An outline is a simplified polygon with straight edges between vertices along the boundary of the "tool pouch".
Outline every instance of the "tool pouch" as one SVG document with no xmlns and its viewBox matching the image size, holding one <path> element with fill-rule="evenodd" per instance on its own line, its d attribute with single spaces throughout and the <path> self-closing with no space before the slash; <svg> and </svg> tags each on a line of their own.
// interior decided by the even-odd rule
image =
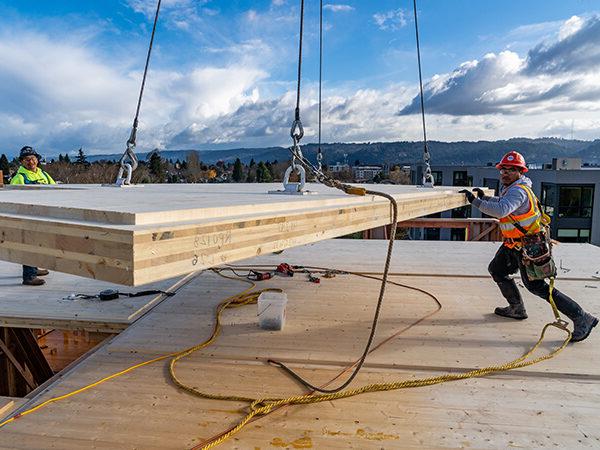
<svg viewBox="0 0 600 450">
<path fill-rule="evenodd" d="M 547 232 L 541 232 L 533 235 L 527 235 L 522 237 L 522 261 L 525 267 L 528 278 L 532 281 L 555 277 L 557 273 L 557 269 L 552 256 L 552 245 Z"/>
</svg>

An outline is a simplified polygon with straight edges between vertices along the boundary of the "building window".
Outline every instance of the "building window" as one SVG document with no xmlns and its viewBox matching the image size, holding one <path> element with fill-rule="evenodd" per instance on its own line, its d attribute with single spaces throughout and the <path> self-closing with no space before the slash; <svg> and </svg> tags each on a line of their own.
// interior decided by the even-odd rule
<svg viewBox="0 0 600 450">
<path fill-rule="evenodd" d="M 469 186 L 469 178 L 467 172 L 468 171 L 454 171 L 453 176 L 453 186 Z"/>
<path fill-rule="evenodd" d="M 555 184 L 543 183 L 542 182 L 540 203 L 541 203 L 543 211 L 548 215 L 553 216 L 556 202 L 556 193 L 557 189 Z"/>
<path fill-rule="evenodd" d="M 494 190 L 494 195 L 498 196 L 499 192 L 499 181 L 498 179 L 484 178 L 483 181 L 483 187 L 486 187 L 490 189 Z"/>
<path fill-rule="evenodd" d="M 561 185 L 559 189 L 559 206 L 558 217 L 561 218 L 565 217 L 574 218 L 591 218 L 592 215 L 594 188 L 593 186 L 583 186 Z"/>
<path fill-rule="evenodd" d="M 438 228 L 424 228 L 424 239 L 427 240 L 440 240 L 440 229 Z"/>
<path fill-rule="evenodd" d="M 557 231 L 557 239 L 561 242 L 587 243 L 591 242 L 590 241 L 591 229 L 575 229 L 559 228 Z"/>
<path fill-rule="evenodd" d="M 450 230 L 452 231 L 450 236 L 452 241 L 465 241 L 466 237 L 466 230 L 463 228 L 454 228 Z"/>
<path fill-rule="evenodd" d="M 461 207 L 452 209 L 451 213 L 451 217 L 454 218 L 459 218 L 463 219 L 471 217 L 471 205 Z"/>
<path fill-rule="evenodd" d="M 434 180 L 434 185 L 439 186 L 443 185 L 443 172 L 441 171 L 432 171 L 432 175 Z"/>
</svg>

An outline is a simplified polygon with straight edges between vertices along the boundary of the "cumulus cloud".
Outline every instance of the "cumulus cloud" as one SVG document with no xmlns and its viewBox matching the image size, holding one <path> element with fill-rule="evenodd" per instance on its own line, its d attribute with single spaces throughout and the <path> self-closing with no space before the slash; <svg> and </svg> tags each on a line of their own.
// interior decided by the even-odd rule
<svg viewBox="0 0 600 450">
<path fill-rule="evenodd" d="M 588 72 L 596 70 L 600 64 L 600 26 L 600 16 L 593 16 L 586 20 L 576 17 L 567 20 L 560 30 L 558 40 L 550 43 L 544 42 L 530 50 L 527 56 L 527 66 L 525 70 L 526 74 L 545 74 L 550 75 L 569 72 Z"/>
<path fill-rule="evenodd" d="M 19 148 L 27 141 L 48 151 L 61 150 L 81 146 L 99 151 L 117 150 L 126 139 L 133 115 L 141 78 L 139 71 L 118 71 L 112 61 L 105 61 L 78 42 L 56 41 L 45 35 L 20 32 L 18 37 L 4 35 L 0 41 L 0 95 L 3 99 L 0 115 L 0 138 L 8 147 Z M 171 134 L 179 132 L 184 124 L 195 123 L 231 113 L 245 103 L 258 100 L 257 83 L 268 75 L 265 71 L 248 65 L 234 64 L 223 67 L 196 67 L 186 71 L 151 70 L 142 107 L 139 141 L 140 145 L 155 146 L 169 140 Z M 43 70 L 31 70 L 32 66 Z"/>
<path fill-rule="evenodd" d="M 600 83 L 594 42 L 598 42 L 598 16 L 573 18 L 556 28 L 554 38 L 534 47 L 522 55 L 508 50 L 463 63 L 452 72 L 435 76 L 425 84 L 425 94 L 430 138 L 440 140 L 508 138 L 514 136 L 570 135 L 572 124 L 577 138 L 597 138 L 598 120 L 589 116 L 600 106 Z M 290 143 L 289 134 L 295 103 L 294 82 L 273 74 L 285 51 L 277 39 L 277 30 L 289 30 L 288 16 L 256 10 L 254 17 L 240 16 L 245 29 L 267 29 L 267 33 L 223 42 L 221 46 L 204 46 L 202 64 L 191 61 L 183 67 L 152 65 L 141 112 L 138 140 L 140 151 L 156 147 L 175 149 L 285 145 Z M 43 153 L 57 154 L 83 146 L 88 153 L 118 153 L 122 151 L 131 126 L 141 75 L 139 66 L 133 67 L 127 58 L 116 60 L 113 51 L 108 57 L 94 48 L 94 40 L 87 40 L 75 29 L 66 39 L 31 30 L 19 33 L 3 32 L 0 36 L 0 138 L 11 154 L 25 144 L 37 146 Z M 398 84 L 371 89 L 326 84 L 323 102 L 323 137 L 325 141 L 350 142 L 398 140 L 419 140 L 421 135 L 418 98 L 412 85 Z M 317 137 L 317 86 L 308 81 L 303 84 L 302 117 L 306 133 L 304 142 L 314 142 Z M 211 54 L 225 55 L 216 61 L 206 59 Z M 573 60 L 566 57 L 570 52 L 575 53 Z M 381 26 L 386 26 L 386 18 L 382 18 Z"/>
<path fill-rule="evenodd" d="M 333 12 L 347 12 L 355 10 L 353 6 L 345 4 L 327 4 L 323 5 L 323 10 L 329 10 Z"/>
<path fill-rule="evenodd" d="M 374 20 L 379 29 L 384 30 L 396 30 L 401 28 L 407 25 L 407 20 L 405 11 L 402 9 L 397 9 L 385 12 L 377 13 L 372 16 Z"/>
<path fill-rule="evenodd" d="M 571 18 L 563 24 L 554 40 L 543 42 L 531 49 L 525 58 L 512 51 L 504 51 L 497 54 L 491 53 L 478 60 L 465 62 L 452 72 L 435 76 L 425 84 L 424 91 L 426 105 L 428 113 L 453 115 L 520 114 L 535 114 L 549 111 L 598 110 L 600 83 L 597 73 L 600 63 L 600 49 L 597 44 L 600 38 L 600 17 L 592 16 L 584 20 L 578 17 Z M 419 113 L 419 99 L 416 95 L 413 100 L 399 111 L 401 115 Z"/>
</svg>

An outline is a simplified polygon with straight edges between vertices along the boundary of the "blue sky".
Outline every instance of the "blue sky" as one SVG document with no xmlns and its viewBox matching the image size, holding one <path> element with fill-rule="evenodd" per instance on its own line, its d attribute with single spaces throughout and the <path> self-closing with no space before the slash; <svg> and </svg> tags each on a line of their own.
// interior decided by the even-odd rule
<svg viewBox="0 0 600 450">
<path fill-rule="evenodd" d="M 600 18 L 595 0 L 510 1 L 420 0 L 418 4 L 430 138 L 448 141 L 553 136 L 593 139 L 600 137 L 600 81 L 597 74 L 600 63 Z M 142 112 L 138 142 L 139 151 L 155 148 L 225 148 L 286 145 L 293 111 L 297 49 L 299 0 L 249 1 L 164 0 Z M 89 153 L 120 153 L 129 133 L 155 7 L 155 0 L 66 1 L 0 0 L 0 148 L 0 152 L 14 154 L 23 145 L 34 145 L 44 154 L 73 151 L 81 146 Z M 417 79 L 412 1 L 353 1 L 325 2 L 324 108 L 323 139 L 329 142 L 419 140 L 420 134 L 416 97 Z M 305 142 L 316 141 L 316 82 L 318 75 L 318 1 L 307 0 L 302 114 L 307 133 Z"/>
</svg>

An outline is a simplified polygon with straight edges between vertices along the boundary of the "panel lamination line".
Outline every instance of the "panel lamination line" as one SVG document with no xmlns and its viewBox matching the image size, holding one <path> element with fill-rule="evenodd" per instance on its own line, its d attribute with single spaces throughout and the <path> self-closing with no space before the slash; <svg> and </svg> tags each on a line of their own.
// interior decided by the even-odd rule
<svg viewBox="0 0 600 450">
<path fill-rule="evenodd" d="M 320 185 L 310 185 L 309 189 L 320 193 L 314 196 L 277 196 L 266 194 L 279 185 L 271 184 L 229 184 L 211 185 L 198 184 L 194 185 L 152 185 L 120 190 L 95 186 L 62 186 L 58 189 L 9 189 L 0 191 L 0 259 L 116 283 L 135 286 L 242 259 L 385 225 L 391 223 L 391 209 L 388 200 L 373 196 L 349 196 L 337 190 Z M 377 185 L 377 188 L 394 196 L 399 205 L 399 220 L 406 220 L 466 205 L 465 197 L 457 192 L 460 188 L 423 189 L 412 186 Z"/>
</svg>

